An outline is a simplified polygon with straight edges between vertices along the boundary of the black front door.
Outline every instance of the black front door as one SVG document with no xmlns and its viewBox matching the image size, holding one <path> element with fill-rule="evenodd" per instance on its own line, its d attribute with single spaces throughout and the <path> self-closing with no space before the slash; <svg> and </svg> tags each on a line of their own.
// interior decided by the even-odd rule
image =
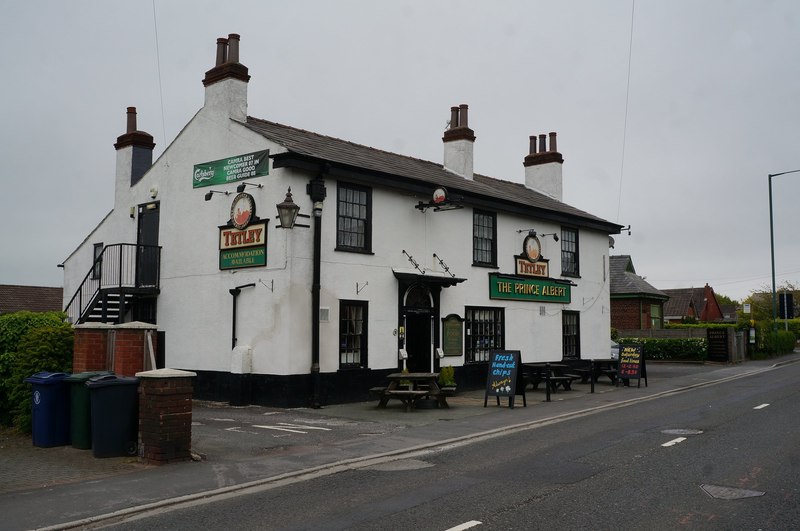
<svg viewBox="0 0 800 531">
<path fill-rule="evenodd" d="M 136 277 L 136 287 L 156 287 L 158 283 L 160 253 L 158 251 L 159 227 L 159 202 L 154 202 L 138 206 L 138 215 L 137 252 Z"/>
<path fill-rule="evenodd" d="M 431 372 L 431 320 L 430 311 L 424 312 L 407 312 L 405 320 L 406 324 L 406 350 L 408 354 L 407 367 L 410 372 Z"/>
</svg>

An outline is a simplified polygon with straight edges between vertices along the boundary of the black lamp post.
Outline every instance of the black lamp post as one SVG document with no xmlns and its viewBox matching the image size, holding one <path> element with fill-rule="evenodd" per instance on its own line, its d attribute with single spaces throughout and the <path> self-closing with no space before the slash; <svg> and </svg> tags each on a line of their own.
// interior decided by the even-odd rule
<svg viewBox="0 0 800 531">
<path fill-rule="evenodd" d="M 774 353 L 777 353 L 777 311 L 776 286 L 774 240 L 773 215 L 772 186 L 772 179 L 777 176 L 800 172 L 800 169 L 772 174 L 768 174 L 769 196 L 770 228 L 771 260 L 772 286 L 772 313 L 773 335 L 773 345 Z"/>
</svg>

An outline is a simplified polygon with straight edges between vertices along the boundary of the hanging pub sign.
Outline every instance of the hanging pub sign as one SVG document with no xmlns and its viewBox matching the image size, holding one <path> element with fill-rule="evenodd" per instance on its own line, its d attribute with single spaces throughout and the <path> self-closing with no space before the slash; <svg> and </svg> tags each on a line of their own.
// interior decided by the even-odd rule
<svg viewBox="0 0 800 531">
<path fill-rule="evenodd" d="M 249 178 L 268 175 L 269 157 L 269 149 L 256 152 L 233 156 L 229 158 L 212 161 L 194 165 L 192 184 L 194 188 L 217 185 L 243 180 Z"/>
<path fill-rule="evenodd" d="M 489 279 L 490 299 L 528 301 L 563 303 L 567 304 L 571 302 L 571 283 L 547 279 L 524 278 L 496 273 L 489 273 Z"/>
<path fill-rule="evenodd" d="M 532 262 L 525 257 L 516 257 L 515 262 L 515 270 L 517 275 L 533 277 L 549 278 L 549 260 L 541 260 L 534 262 Z"/>
<path fill-rule="evenodd" d="M 267 222 L 261 220 L 255 216 L 255 200 L 250 194 L 240 193 L 233 200 L 231 206 L 231 218 L 227 224 L 219 227 L 219 270 L 266 266 L 267 258 Z"/>
</svg>

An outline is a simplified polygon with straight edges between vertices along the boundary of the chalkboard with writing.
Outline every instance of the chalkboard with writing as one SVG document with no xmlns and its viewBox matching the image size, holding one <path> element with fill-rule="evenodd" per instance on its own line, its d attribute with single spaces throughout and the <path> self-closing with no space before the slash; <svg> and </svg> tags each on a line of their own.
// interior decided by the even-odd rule
<svg viewBox="0 0 800 531">
<path fill-rule="evenodd" d="M 618 378 L 626 382 L 631 379 L 639 379 L 638 386 L 640 386 L 642 377 L 644 377 L 646 383 L 646 372 L 644 358 L 642 349 L 642 345 L 620 345 L 619 363 L 618 370 Z"/>
<path fill-rule="evenodd" d="M 525 400 L 524 389 L 518 389 L 518 372 L 521 358 L 520 351 L 499 350 L 490 352 L 488 368 L 487 384 L 485 396 L 484 407 L 486 407 L 487 401 L 489 396 L 497 397 L 498 403 L 500 397 L 509 397 L 509 407 L 514 408 L 514 398 L 516 394 L 523 394 L 523 404 L 526 405 Z M 524 383 L 520 379 L 519 383 Z"/>
</svg>

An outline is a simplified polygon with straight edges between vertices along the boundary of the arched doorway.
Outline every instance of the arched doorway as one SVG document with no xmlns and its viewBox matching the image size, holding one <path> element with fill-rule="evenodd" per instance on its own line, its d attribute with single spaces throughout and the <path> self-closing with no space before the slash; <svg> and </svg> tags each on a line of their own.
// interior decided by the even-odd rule
<svg viewBox="0 0 800 531">
<path fill-rule="evenodd" d="M 434 301 L 431 292 L 427 286 L 420 284 L 413 284 L 406 291 L 403 298 L 402 311 L 402 319 L 405 330 L 405 349 L 408 354 L 406 366 L 410 372 L 431 372 L 433 368 L 433 344 L 435 316 L 434 311 Z"/>
</svg>

